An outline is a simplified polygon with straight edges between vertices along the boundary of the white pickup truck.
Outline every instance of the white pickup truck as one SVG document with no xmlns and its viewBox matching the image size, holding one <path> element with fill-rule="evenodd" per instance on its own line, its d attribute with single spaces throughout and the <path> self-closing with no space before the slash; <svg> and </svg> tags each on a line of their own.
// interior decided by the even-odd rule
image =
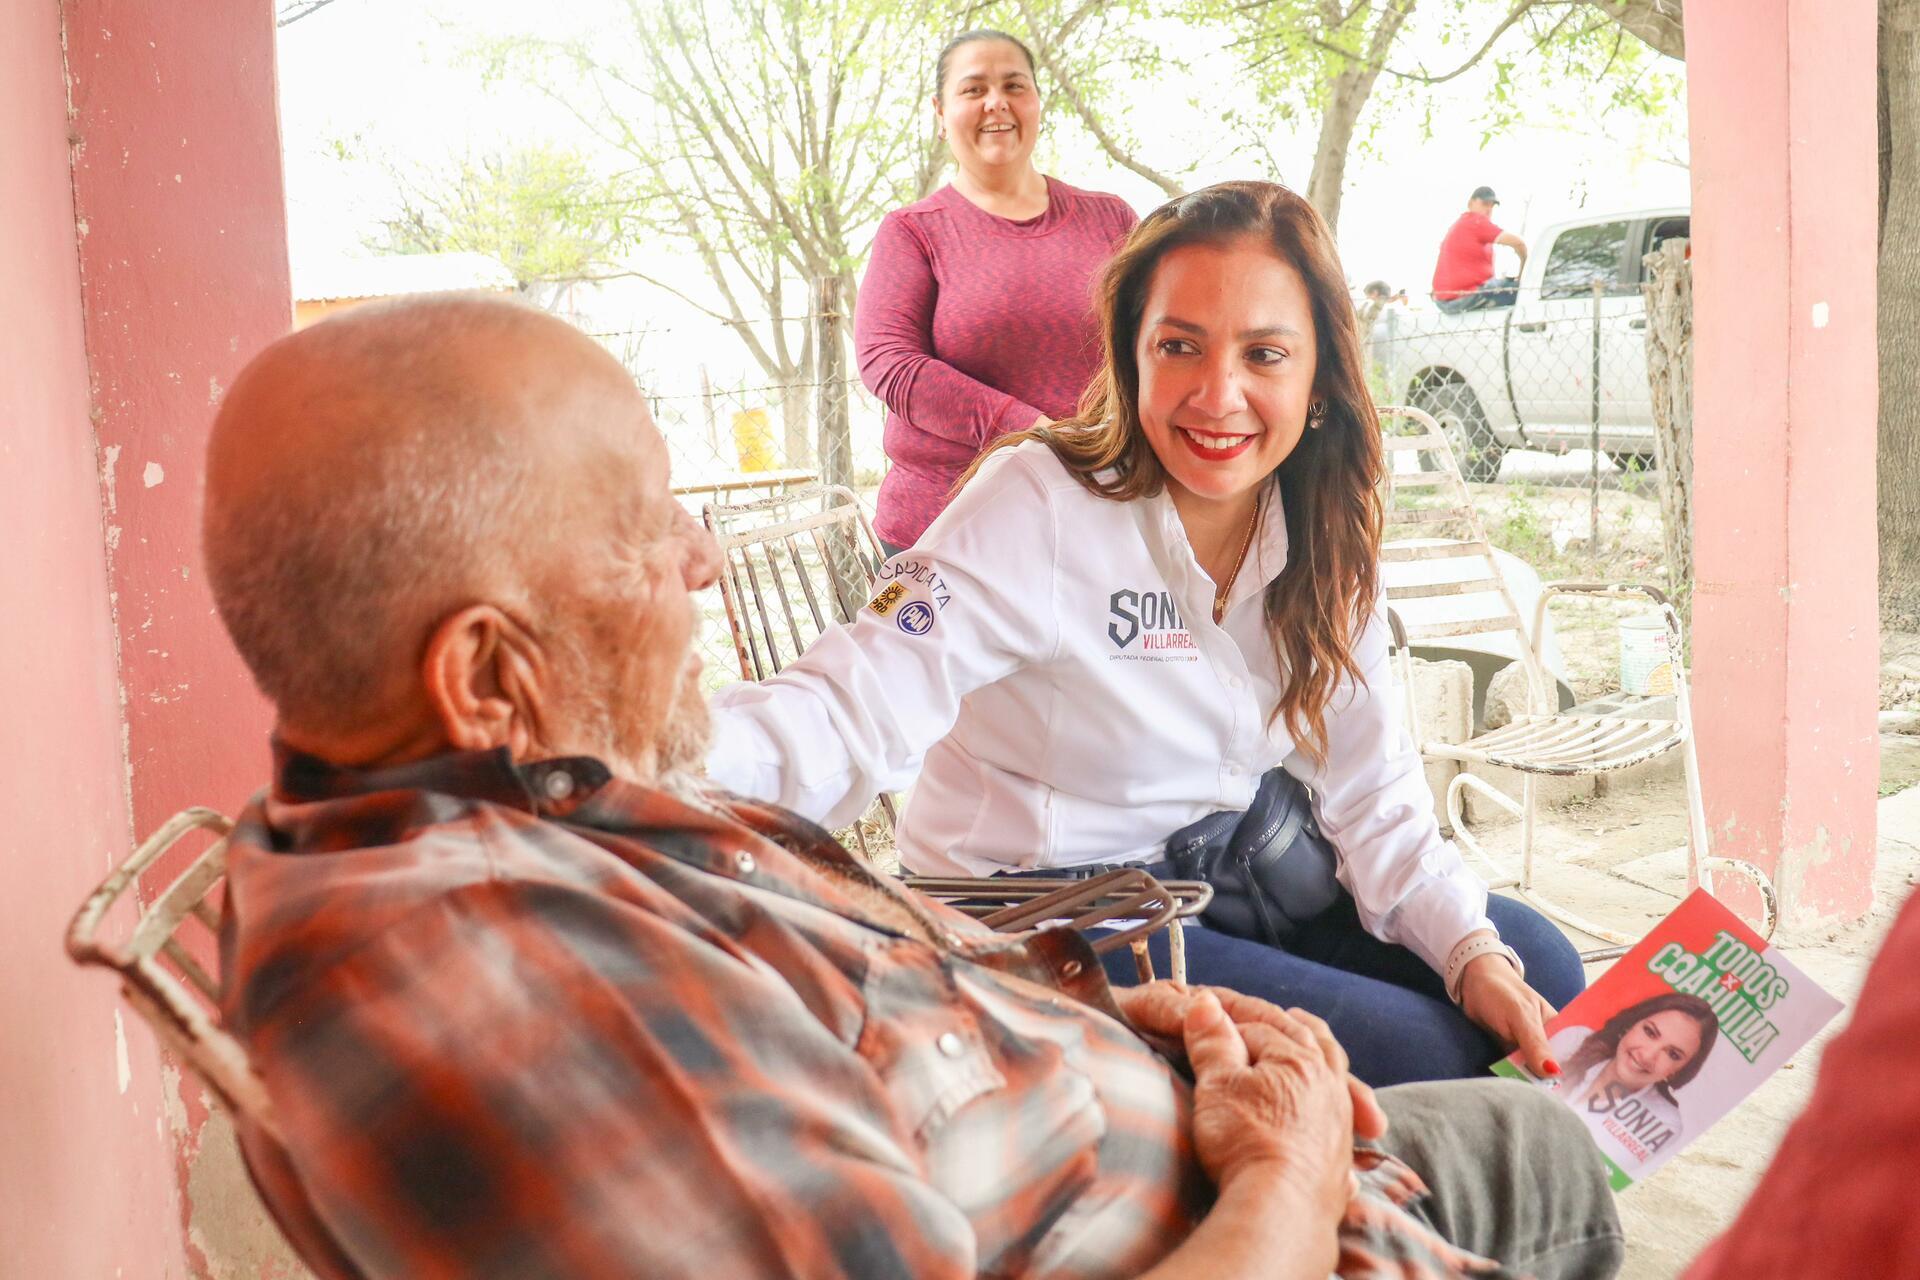
<svg viewBox="0 0 1920 1280">
<path fill-rule="evenodd" d="M 1654 429 L 1646 371 L 1642 257 L 1664 240 L 1690 235 L 1688 209 L 1650 210 L 1568 222 L 1551 227 L 1536 241 L 1522 269 L 1515 305 L 1447 313 L 1429 307 L 1408 312 L 1388 306 L 1373 326 L 1372 356 L 1384 377 L 1387 402 L 1410 404 L 1432 414 L 1448 433 L 1466 479 L 1484 482 L 1496 479 L 1506 449 L 1561 451 L 1590 446 L 1598 417 L 1598 446 L 1623 467 L 1652 467 Z M 1595 282 L 1600 282 L 1598 375 L 1595 379 Z"/>
</svg>

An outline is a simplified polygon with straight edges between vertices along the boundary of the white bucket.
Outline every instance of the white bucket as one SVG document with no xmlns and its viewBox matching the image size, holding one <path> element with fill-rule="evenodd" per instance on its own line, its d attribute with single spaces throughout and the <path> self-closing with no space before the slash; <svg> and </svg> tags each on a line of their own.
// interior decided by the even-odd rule
<svg viewBox="0 0 1920 1280">
<path fill-rule="evenodd" d="M 1622 692 L 1634 695 L 1662 695 L 1674 692 L 1673 657 L 1669 650 L 1669 635 L 1663 614 L 1645 613 L 1624 618 L 1619 625 Z"/>
</svg>

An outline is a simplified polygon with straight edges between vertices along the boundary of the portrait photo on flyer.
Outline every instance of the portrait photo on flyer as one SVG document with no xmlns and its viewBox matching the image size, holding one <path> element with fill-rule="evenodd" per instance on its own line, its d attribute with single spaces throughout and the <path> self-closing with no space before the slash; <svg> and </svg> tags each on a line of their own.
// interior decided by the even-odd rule
<svg viewBox="0 0 1920 1280">
<path fill-rule="evenodd" d="M 1582 1118 L 1606 1162 L 1616 1192 L 1649 1175 L 1724 1115 L 1782 1066 L 1838 1013 L 1842 1005 L 1710 894 L 1699 889 L 1546 1025 L 1561 1076 L 1536 1078 L 1523 1066 L 1518 1053 L 1494 1065 L 1494 1072 L 1550 1089 Z"/>
</svg>

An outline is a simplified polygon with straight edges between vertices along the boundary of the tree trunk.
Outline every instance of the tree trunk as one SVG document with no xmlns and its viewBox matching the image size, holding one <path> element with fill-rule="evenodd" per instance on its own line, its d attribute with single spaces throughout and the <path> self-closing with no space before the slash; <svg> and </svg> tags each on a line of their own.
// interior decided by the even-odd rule
<svg viewBox="0 0 1920 1280">
<path fill-rule="evenodd" d="M 1590 0 L 1594 7 L 1606 14 L 1627 31 L 1661 54 L 1685 61 L 1685 48 L 1682 0 Z"/>
<path fill-rule="evenodd" d="M 1322 216 L 1330 230 L 1336 230 L 1342 202 L 1345 169 L 1352 139 L 1378 73 L 1375 69 L 1356 64 L 1339 73 L 1332 82 L 1320 131 L 1316 153 L 1305 194 L 1308 200 Z"/>
<path fill-rule="evenodd" d="M 1351 61 L 1331 82 L 1306 195 L 1332 231 L 1337 231 L 1348 154 L 1361 116 L 1401 29 L 1419 0 L 1389 0 L 1377 13 L 1364 56 Z"/>
<path fill-rule="evenodd" d="M 1920 0 L 1882 0 L 1880 7 L 1881 181 L 1884 195 L 1878 268 L 1878 305 L 1880 405 L 1878 425 L 1878 514 L 1880 549 L 1880 598 L 1883 629 L 1920 630 L 1920 79 Z"/>
<path fill-rule="evenodd" d="M 1688 240 L 1669 240 L 1643 259 L 1649 276 L 1642 286 L 1646 310 L 1646 359 L 1655 428 L 1655 449 L 1669 590 L 1686 617 L 1692 584 L 1691 489 L 1693 473 L 1693 314 Z"/>
</svg>

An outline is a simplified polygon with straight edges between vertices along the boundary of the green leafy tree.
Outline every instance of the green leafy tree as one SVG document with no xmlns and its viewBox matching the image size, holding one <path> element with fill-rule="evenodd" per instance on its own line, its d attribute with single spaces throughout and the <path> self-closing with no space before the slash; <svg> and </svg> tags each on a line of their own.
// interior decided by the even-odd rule
<svg viewBox="0 0 1920 1280">
<path fill-rule="evenodd" d="M 940 167 L 925 99 L 940 9 L 905 0 L 627 0 L 613 25 L 585 40 L 514 39 L 483 51 L 493 73 L 523 75 L 574 114 L 625 166 L 616 183 L 626 224 L 636 239 L 676 243 L 704 267 L 704 287 L 694 290 L 634 262 L 628 269 L 731 328 L 779 392 L 790 464 L 812 457 L 811 423 L 821 422 L 823 466 L 836 479 L 847 470 L 846 341 L 861 266 L 881 216 L 933 189 Z"/>
<path fill-rule="evenodd" d="M 511 272 L 521 293 L 547 304 L 568 284 L 598 277 L 617 269 L 623 232 L 617 200 L 578 152 L 539 143 L 512 151 L 459 159 L 446 168 L 407 172 L 388 165 L 398 203 L 369 246 L 394 253 L 478 252 L 499 260 Z"/>
<path fill-rule="evenodd" d="M 1191 87 L 1191 68 L 1173 56 L 1154 37 L 1154 24 L 1170 14 L 1151 0 L 1004 0 L 966 13 L 968 24 L 1003 29 L 1022 38 L 1033 51 L 1050 118 L 1076 124 L 1111 161 L 1158 186 L 1169 198 L 1185 193 L 1193 159 L 1177 164 L 1172 157 L 1148 159 L 1150 151 L 1132 127 L 1126 108 L 1146 85 L 1159 97 Z"/>
<path fill-rule="evenodd" d="M 1316 134 L 1315 155 L 1304 192 L 1331 224 L 1337 226 L 1348 161 L 1389 109 L 1416 106 L 1436 88 L 1485 65 L 1493 72 L 1480 127 L 1484 136 L 1509 128 L 1524 119 L 1523 80 L 1545 76 L 1604 87 L 1600 107 L 1655 114 L 1671 106 L 1681 83 L 1642 41 L 1678 45 L 1677 0 L 1117 0 L 998 0 L 964 10 L 968 23 L 1001 26 L 1026 39 L 1036 53 L 1052 117 L 1076 122 L 1112 161 L 1175 196 L 1185 191 L 1196 161 L 1154 130 L 1132 127 L 1143 96 L 1154 115 L 1170 93 L 1212 112 L 1234 133 L 1233 150 L 1259 156 L 1268 172 L 1281 172 L 1270 146 L 1273 120 L 1307 123 Z M 1261 110 L 1250 114 L 1206 100 L 1205 74 L 1171 54 L 1157 36 L 1173 25 L 1212 34 L 1234 54 L 1242 84 L 1254 88 Z M 1437 44 L 1458 54 L 1447 66 L 1404 65 L 1404 49 Z"/>
<path fill-rule="evenodd" d="M 1527 110 L 1515 88 L 1523 80 L 1552 76 L 1565 83 L 1604 84 L 1608 90 L 1603 106 L 1651 113 L 1665 109 L 1679 92 L 1679 79 L 1663 69 L 1655 51 L 1629 37 L 1625 21 L 1655 2 L 1590 4 L 1588 0 L 1190 0 L 1188 13 L 1231 29 L 1261 101 L 1283 118 L 1317 121 L 1317 146 L 1304 193 L 1332 226 L 1338 223 L 1347 164 L 1370 119 L 1378 121 L 1382 106 L 1403 105 L 1484 65 L 1492 72 L 1482 130 L 1489 135 L 1521 122 Z M 1459 53 L 1449 66 L 1405 65 L 1404 49 L 1436 44 Z"/>
</svg>

